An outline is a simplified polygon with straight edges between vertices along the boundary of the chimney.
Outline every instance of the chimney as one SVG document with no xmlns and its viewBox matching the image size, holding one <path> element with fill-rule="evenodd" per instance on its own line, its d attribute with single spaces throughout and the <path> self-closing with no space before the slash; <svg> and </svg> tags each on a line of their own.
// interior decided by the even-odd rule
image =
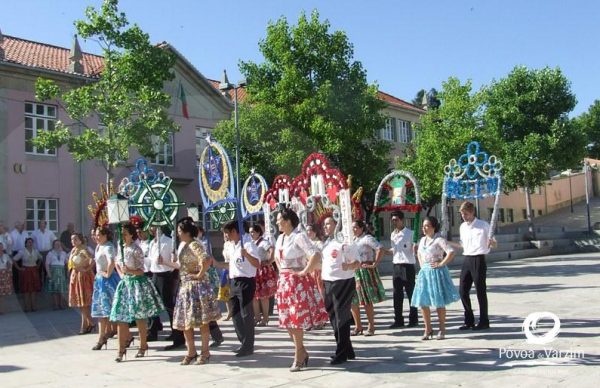
<svg viewBox="0 0 600 388">
<path fill-rule="evenodd" d="M 83 74 L 83 66 L 81 62 L 82 56 L 81 49 L 76 35 L 74 35 L 73 45 L 70 51 L 69 62 L 69 71 L 73 73 Z"/>
</svg>

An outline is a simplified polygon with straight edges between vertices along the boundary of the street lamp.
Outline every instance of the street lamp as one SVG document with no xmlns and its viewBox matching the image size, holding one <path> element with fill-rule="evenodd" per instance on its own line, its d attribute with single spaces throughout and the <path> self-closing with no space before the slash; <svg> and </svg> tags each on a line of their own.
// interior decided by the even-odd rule
<svg viewBox="0 0 600 388">
<path fill-rule="evenodd" d="M 240 132 L 238 122 L 238 88 L 246 86 L 246 81 L 244 80 L 239 81 L 237 85 L 229 82 L 226 71 L 224 69 L 222 81 L 219 85 L 219 90 L 226 92 L 233 90 L 234 92 L 234 126 L 236 133 L 236 152 L 235 156 L 236 172 L 236 197 L 237 203 L 236 210 L 238 221 L 238 225 L 240 229 L 240 233 L 243 233 L 241 214 L 241 186 L 239 153 L 240 145 Z"/>
<path fill-rule="evenodd" d="M 587 159 L 584 159 L 584 166 L 583 164 L 584 171 L 585 187 L 586 197 L 586 201 L 587 223 L 587 227 L 588 235 L 591 235 L 592 231 L 591 222 L 590 210 L 589 197 L 588 178 L 589 162 Z"/>
<path fill-rule="evenodd" d="M 571 169 L 567 169 L 569 181 L 570 199 L 570 209 L 571 213 L 574 213 L 573 204 L 572 185 L 571 181 L 572 171 Z"/>
<path fill-rule="evenodd" d="M 107 201 L 107 206 L 108 224 L 117 224 L 117 230 L 119 243 L 121 250 L 121 257 L 124 258 L 124 249 L 122 237 L 122 222 L 129 222 L 129 203 L 128 199 L 120 194 L 112 194 Z"/>
</svg>

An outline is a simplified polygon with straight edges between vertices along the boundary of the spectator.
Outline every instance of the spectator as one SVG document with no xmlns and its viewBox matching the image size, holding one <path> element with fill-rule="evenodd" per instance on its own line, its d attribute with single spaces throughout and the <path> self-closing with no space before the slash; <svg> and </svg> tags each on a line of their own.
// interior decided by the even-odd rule
<svg viewBox="0 0 600 388">
<path fill-rule="evenodd" d="M 72 223 L 68 223 L 67 225 L 67 229 L 61 233 L 60 237 L 60 241 L 62 244 L 66 252 L 69 252 L 73 247 L 71 241 L 71 236 L 74 232 L 75 231 L 74 224 Z"/>
</svg>

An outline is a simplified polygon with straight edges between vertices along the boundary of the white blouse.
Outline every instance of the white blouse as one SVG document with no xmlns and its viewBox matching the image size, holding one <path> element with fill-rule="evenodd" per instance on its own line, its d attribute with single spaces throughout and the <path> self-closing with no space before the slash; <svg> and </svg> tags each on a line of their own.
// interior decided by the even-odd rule
<svg viewBox="0 0 600 388">
<path fill-rule="evenodd" d="M 22 265 L 25 267 L 34 267 L 37 265 L 37 261 L 42 259 L 41 254 L 34 248 L 30 253 L 27 248 L 23 248 L 14 258 L 14 262 L 22 258 Z"/>
<path fill-rule="evenodd" d="M 320 251 L 319 250 L 308 237 L 306 233 L 300 232 L 293 232 L 287 236 L 283 233 L 279 234 L 276 244 L 276 248 L 275 257 L 281 269 L 303 269 L 306 265 L 308 261 L 308 257 L 311 257 Z"/>
<path fill-rule="evenodd" d="M 1 257 L 0 255 L 0 270 L 6 270 L 11 262 L 10 256 L 8 254 L 4 253 Z"/>
<path fill-rule="evenodd" d="M 372 235 L 364 234 L 359 237 L 355 237 L 354 242 L 358 250 L 359 259 L 362 263 L 369 262 L 374 262 L 375 258 L 375 251 L 381 248 L 382 246 Z"/>
<path fill-rule="evenodd" d="M 258 259 L 262 263 L 269 261 L 269 250 L 271 249 L 271 245 L 268 241 L 261 237 L 256 241 L 251 242 L 246 244 L 246 248 L 249 254 L 254 257 Z"/>
<path fill-rule="evenodd" d="M 426 243 L 427 237 L 422 237 L 419 243 L 418 251 L 421 259 L 427 263 L 440 262 L 444 258 L 445 254 L 448 254 L 455 251 L 452 248 L 448 243 L 447 240 L 441 237 L 436 237 L 432 240 L 430 240 Z"/>
<path fill-rule="evenodd" d="M 115 252 L 114 248 L 112 244 L 107 242 L 108 243 L 97 245 L 95 253 L 96 273 L 107 272 L 110 261 L 114 259 Z"/>
<path fill-rule="evenodd" d="M 47 255 L 46 260 L 47 266 L 53 266 L 51 265 L 60 266 L 65 266 L 67 262 L 68 258 L 67 254 L 63 250 L 59 251 L 51 250 Z"/>
</svg>

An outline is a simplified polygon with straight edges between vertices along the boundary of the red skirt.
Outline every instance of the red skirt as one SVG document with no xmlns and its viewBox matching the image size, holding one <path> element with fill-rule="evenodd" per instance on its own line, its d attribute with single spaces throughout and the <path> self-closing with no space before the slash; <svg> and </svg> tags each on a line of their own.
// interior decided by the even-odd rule
<svg viewBox="0 0 600 388">
<path fill-rule="evenodd" d="M 284 328 L 294 328 L 311 329 L 315 327 L 320 327 L 326 324 L 329 320 L 322 297 L 317 288 L 313 276 L 300 276 L 294 273 L 281 272 L 279 276 L 276 297 L 279 316 L 279 327 Z"/>
<path fill-rule="evenodd" d="M 258 299 L 265 298 L 269 298 L 273 297 L 276 293 L 277 289 L 277 275 L 273 267 L 274 266 L 270 264 L 265 266 L 261 266 L 257 271 L 256 278 L 256 285 L 255 298 Z"/>
<path fill-rule="evenodd" d="M 80 307 L 91 306 L 93 293 L 94 274 L 92 271 L 82 272 L 78 272 L 72 269 L 69 286 L 69 307 Z"/>
<path fill-rule="evenodd" d="M 20 292 L 24 293 L 41 292 L 41 283 L 39 269 L 36 265 L 36 267 L 24 267 L 23 266 L 24 270 L 19 272 L 19 288 Z"/>
<path fill-rule="evenodd" d="M 12 270 L 10 269 L 0 269 L 0 296 L 4 296 L 13 294 L 13 289 Z"/>
</svg>

